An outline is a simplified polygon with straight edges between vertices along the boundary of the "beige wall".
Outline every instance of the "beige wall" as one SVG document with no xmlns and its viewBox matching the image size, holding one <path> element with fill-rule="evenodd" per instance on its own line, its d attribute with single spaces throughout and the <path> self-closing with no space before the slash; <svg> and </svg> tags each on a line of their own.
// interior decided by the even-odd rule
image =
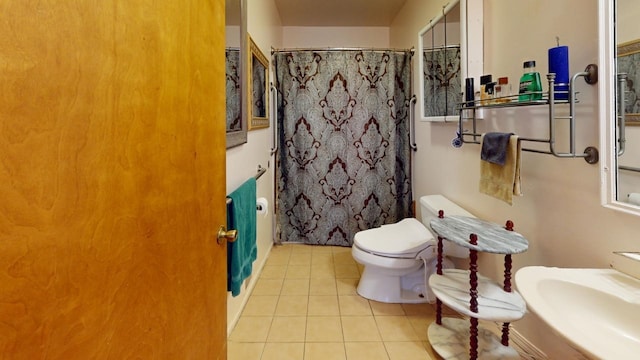
<svg viewBox="0 0 640 360">
<path fill-rule="evenodd" d="M 389 46 L 389 28 L 385 27 L 297 27 L 289 26 L 283 28 L 283 48 L 307 48 L 346 47 L 385 48 Z"/>
<path fill-rule="evenodd" d="M 425 194 L 440 193 L 457 202 L 481 218 L 502 223 L 508 218 L 515 222 L 517 230 L 530 240 L 529 252 L 514 256 L 515 269 L 529 265 L 540 265 L 566 267 L 608 267 L 616 259 L 611 251 L 640 248 L 636 240 L 640 227 L 639 218 L 602 207 L 600 203 L 600 178 L 598 165 L 590 165 L 580 159 L 559 159 L 552 156 L 526 152 L 522 153 L 522 180 L 524 196 L 514 200 L 513 207 L 478 192 L 479 170 L 479 145 L 466 144 L 458 150 L 451 146 L 451 139 L 455 136 L 456 124 L 429 123 L 418 122 L 416 126 L 418 151 L 415 157 L 415 198 Z M 570 49 L 570 69 L 572 73 L 582 71 L 588 63 L 597 63 L 598 55 L 597 0 L 582 0 L 519 2 L 503 0 L 485 0 L 485 49 L 484 70 L 496 76 L 509 76 L 512 83 L 517 83 L 524 60 L 535 59 L 542 75 L 547 72 L 547 49 L 554 46 L 556 34 Z M 537 108 L 489 112 L 486 120 L 481 121 L 481 131 L 506 131 L 525 136 L 545 137 L 546 112 Z M 417 31 L 440 9 L 440 5 L 411 0 L 395 20 L 390 32 L 392 46 L 409 46 L 416 41 Z M 581 103 L 577 107 L 578 125 L 577 148 L 582 149 L 589 145 L 598 146 L 597 89 L 578 79 Z M 555 336 L 535 315 L 529 314 L 512 326 L 552 358 L 570 358 L 572 350 Z M 503 259 L 494 255 L 482 256 L 480 271 L 494 278 L 501 274 Z"/>
<path fill-rule="evenodd" d="M 566 267 L 608 267 L 616 259 L 612 251 L 640 248 L 635 239 L 640 230 L 639 218 L 604 208 L 600 203 L 600 177 L 598 165 L 590 165 L 581 159 L 559 159 L 552 156 L 526 152 L 522 153 L 522 179 L 524 196 L 515 199 L 513 207 L 478 192 L 479 168 L 479 145 L 466 144 L 458 150 L 451 146 L 451 139 L 455 136 L 456 124 L 420 122 L 416 125 L 418 151 L 414 157 L 414 196 L 439 193 L 450 198 L 482 218 L 502 223 L 508 218 L 515 222 L 517 230 L 530 240 L 529 252 L 514 256 L 515 269 L 529 265 L 540 265 Z M 547 72 L 547 49 L 554 46 L 556 34 L 570 49 L 570 67 L 572 73 L 582 71 L 587 64 L 598 62 L 597 0 L 581 0 L 518 2 L 503 0 L 485 0 L 485 72 L 498 76 L 508 76 L 513 84 L 517 84 L 523 60 L 536 59 L 541 75 Z M 417 48 L 417 34 L 442 8 L 447 1 L 408 0 L 388 30 L 383 28 L 319 28 L 279 27 L 279 18 L 272 0 L 249 0 L 249 31 L 268 58 L 270 48 L 311 47 L 372 47 Z M 227 151 L 227 187 L 230 192 L 255 171 L 257 165 L 270 163 L 270 170 L 259 182 L 259 195 L 272 198 L 273 158 L 268 156 L 271 145 L 271 128 L 249 132 L 248 144 Z M 490 111 L 482 122 L 480 131 L 511 131 L 523 136 L 546 137 L 546 119 L 544 108 Z M 599 146 L 597 88 L 578 79 L 581 103 L 577 106 L 578 125 L 577 148 L 582 149 L 590 145 Z M 573 351 L 560 340 L 534 314 L 528 314 L 525 318 L 513 324 L 514 328 L 553 358 L 569 358 Z M 256 267 L 263 265 L 271 242 L 271 216 L 259 222 L 259 256 Z M 482 257 L 480 270 L 486 275 L 493 277 L 501 276 L 503 266 L 501 257 L 488 255 Z M 242 295 L 238 298 L 229 298 L 230 327 L 242 308 Z M 414 61 L 414 88 L 418 88 L 417 61 Z"/>
<path fill-rule="evenodd" d="M 237 297 L 232 297 L 229 292 L 227 303 L 227 325 L 229 334 L 235 325 L 264 264 L 273 243 L 272 239 L 273 177 L 274 158 L 269 154 L 272 147 L 272 127 L 249 131 L 247 143 L 228 150 L 226 159 L 227 165 L 227 193 L 231 192 L 249 178 L 256 174 L 257 166 L 268 167 L 268 171 L 257 181 L 257 196 L 269 199 L 270 211 L 266 217 L 258 216 L 257 233 L 258 256 L 253 265 L 253 275 L 246 280 L 241 292 Z M 280 20 L 273 0 L 247 0 L 247 12 L 248 32 L 266 57 L 270 60 L 270 48 L 280 46 L 282 40 Z M 272 79 L 272 73 L 268 79 Z"/>
<path fill-rule="evenodd" d="M 617 0 L 617 42 L 622 43 L 640 39 L 640 30 L 637 25 L 637 20 L 640 13 L 640 7 L 638 4 L 637 0 Z"/>
</svg>

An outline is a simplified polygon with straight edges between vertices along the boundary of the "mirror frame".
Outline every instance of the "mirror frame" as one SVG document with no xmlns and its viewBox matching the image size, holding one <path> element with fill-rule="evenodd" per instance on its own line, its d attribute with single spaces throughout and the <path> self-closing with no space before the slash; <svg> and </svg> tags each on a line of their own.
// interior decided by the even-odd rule
<svg viewBox="0 0 640 360">
<path fill-rule="evenodd" d="M 598 5 L 599 45 L 599 69 L 601 76 L 598 84 L 599 90 L 600 146 L 602 150 L 600 154 L 601 189 L 601 202 L 604 207 L 630 214 L 640 216 L 640 207 L 624 202 L 618 201 L 617 194 L 618 160 L 616 99 L 617 73 L 616 59 L 617 49 L 615 30 L 615 0 L 599 0 Z"/>
<path fill-rule="evenodd" d="M 419 67 L 418 110 L 420 121 L 439 122 L 458 122 L 459 116 L 441 116 L 425 117 L 424 100 L 424 68 L 423 35 L 442 19 L 446 13 L 459 4 L 460 12 L 460 40 L 461 74 L 461 89 L 464 89 L 464 79 L 468 77 L 474 77 L 478 78 L 476 82 L 474 92 L 479 90 L 479 78 L 483 73 L 483 58 L 484 50 L 483 27 L 483 1 L 471 0 L 453 0 L 443 7 L 442 12 L 437 16 L 429 21 L 427 25 L 418 32 L 418 57 Z"/>
<path fill-rule="evenodd" d="M 248 59 L 247 82 L 248 86 L 247 97 L 248 95 L 247 108 L 248 118 L 250 119 L 249 130 L 261 129 L 262 128 L 269 128 L 269 61 L 252 39 L 248 33 L 247 37 L 249 45 Z M 254 82 L 253 73 L 256 62 L 264 68 L 264 84 L 260 84 L 263 90 L 262 97 L 264 100 L 264 116 L 255 116 L 253 110 L 254 100 Z"/>
<path fill-rule="evenodd" d="M 247 78 L 245 54 L 247 53 L 246 46 L 247 22 L 246 0 L 239 0 L 240 6 L 241 21 L 240 28 L 240 67 L 241 71 L 240 75 L 241 81 L 241 126 L 241 130 L 232 132 L 226 132 L 226 147 L 227 149 L 247 143 L 247 115 L 242 104 L 246 104 L 246 90 Z"/>
</svg>

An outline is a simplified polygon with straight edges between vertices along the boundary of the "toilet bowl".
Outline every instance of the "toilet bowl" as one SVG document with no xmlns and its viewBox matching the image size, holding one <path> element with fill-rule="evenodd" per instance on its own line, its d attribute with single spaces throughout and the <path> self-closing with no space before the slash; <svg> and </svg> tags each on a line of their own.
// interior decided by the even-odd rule
<svg viewBox="0 0 640 360">
<path fill-rule="evenodd" d="M 352 249 L 352 257 L 365 267 L 357 288 L 358 294 L 368 299 L 389 303 L 422 303 L 435 301 L 435 296 L 427 286 L 427 279 L 435 271 L 437 260 L 437 237 L 430 231 L 429 222 L 437 216 L 439 210 L 443 210 L 446 215 L 460 215 L 473 217 L 473 215 L 441 195 L 428 195 L 420 198 L 421 216 L 422 222 L 412 218 L 406 218 L 396 223 L 361 231 L 355 234 Z M 469 255 L 468 250 L 445 241 L 443 251 L 446 256 L 465 258 Z M 444 268 L 453 268 L 453 263 L 445 258 L 443 264 Z"/>
</svg>

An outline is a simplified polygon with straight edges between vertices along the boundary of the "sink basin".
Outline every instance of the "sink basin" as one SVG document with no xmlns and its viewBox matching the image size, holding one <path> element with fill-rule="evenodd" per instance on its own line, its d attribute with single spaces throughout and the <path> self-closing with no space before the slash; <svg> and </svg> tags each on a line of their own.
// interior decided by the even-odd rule
<svg viewBox="0 0 640 360">
<path fill-rule="evenodd" d="M 640 353 L 640 280 L 629 276 L 613 269 L 579 269 L 530 266 L 516 271 L 515 279 L 518 290 L 526 302 L 528 307 L 574 347 L 585 355 L 595 359 L 636 359 Z"/>
</svg>

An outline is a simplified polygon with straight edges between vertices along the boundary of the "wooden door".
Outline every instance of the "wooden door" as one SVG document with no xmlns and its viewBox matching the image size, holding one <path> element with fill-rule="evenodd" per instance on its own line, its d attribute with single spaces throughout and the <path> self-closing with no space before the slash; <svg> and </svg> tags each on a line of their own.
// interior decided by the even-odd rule
<svg viewBox="0 0 640 360">
<path fill-rule="evenodd" d="M 0 243 L 0 359 L 226 359 L 226 248 L 216 244 L 216 232 L 225 219 L 224 0 L 117 0 L 83 1 L 52 0 L 48 1 L 3 1 L 0 5 Z"/>
</svg>

